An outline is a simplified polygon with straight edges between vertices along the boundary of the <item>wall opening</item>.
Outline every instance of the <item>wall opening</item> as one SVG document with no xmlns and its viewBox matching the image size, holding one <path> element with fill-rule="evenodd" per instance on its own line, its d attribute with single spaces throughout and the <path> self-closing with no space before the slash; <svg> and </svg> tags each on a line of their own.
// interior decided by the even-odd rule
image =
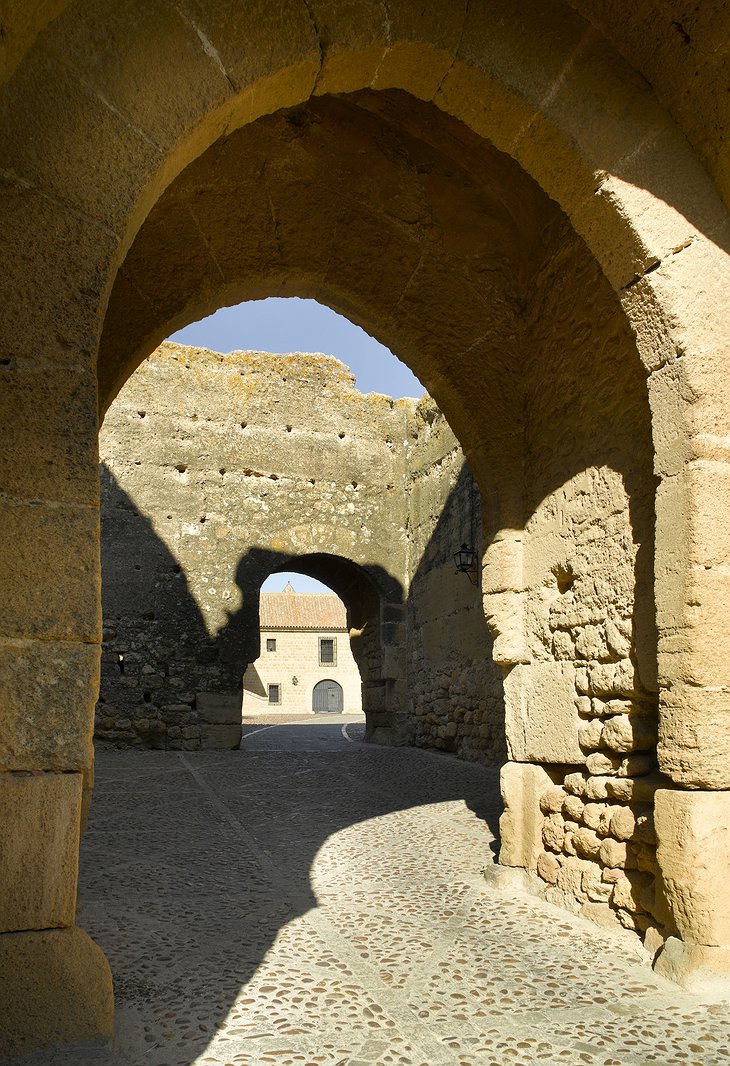
<svg viewBox="0 0 730 1066">
<path fill-rule="evenodd" d="M 347 604 L 330 585 L 309 575 L 306 558 L 299 561 L 300 571 L 277 570 L 265 579 L 258 594 L 259 638 L 260 654 L 247 667 L 242 680 L 243 697 L 242 716 L 244 723 L 255 722 L 273 712 L 277 721 L 292 720 L 325 710 L 363 717 L 362 677 L 351 648 Z M 272 686 L 276 691 L 276 701 L 271 698 Z"/>
</svg>

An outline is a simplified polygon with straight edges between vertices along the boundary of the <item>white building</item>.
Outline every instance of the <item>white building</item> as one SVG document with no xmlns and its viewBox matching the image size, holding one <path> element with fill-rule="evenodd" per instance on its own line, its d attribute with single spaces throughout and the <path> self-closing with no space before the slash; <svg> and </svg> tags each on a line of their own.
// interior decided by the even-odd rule
<svg viewBox="0 0 730 1066">
<path fill-rule="evenodd" d="M 282 593 L 260 593 L 260 625 L 261 649 L 259 658 L 247 668 L 243 681 L 243 716 L 268 712 L 293 714 L 316 713 L 362 713 L 361 678 L 351 651 L 344 604 L 334 593 L 296 593 L 290 583 Z"/>
</svg>

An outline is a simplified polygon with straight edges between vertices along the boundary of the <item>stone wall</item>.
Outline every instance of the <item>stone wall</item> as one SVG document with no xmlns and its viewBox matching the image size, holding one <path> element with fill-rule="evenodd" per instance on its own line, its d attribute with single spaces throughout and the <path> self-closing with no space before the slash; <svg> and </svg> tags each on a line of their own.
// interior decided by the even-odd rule
<svg viewBox="0 0 730 1066">
<path fill-rule="evenodd" d="M 205 743 L 205 728 L 240 720 L 240 679 L 247 665 L 259 656 L 258 593 L 262 581 L 275 569 L 302 568 L 331 581 L 348 606 L 350 628 L 365 635 L 353 640 L 371 711 L 392 722 L 405 689 L 404 678 L 392 672 L 403 659 L 393 651 L 403 637 L 401 628 L 406 541 L 401 504 L 405 484 L 404 423 L 412 403 L 357 392 L 350 371 L 334 359 L 317 355 L 275 356 L 252 352 L 223 355 L 167 343 L 132 377 L 109 413 L 100 435 L 104 633 L 101 692 L 97 713 L 97 738 L 123 744 L 193 749 Z M 377 592 L 368 604 L 349 573 L 341 574 L 334 557 L 352 561 Z M 382 661 L 387 651 L 391 685 L 385 686 Z"/>
<path fill-rule="evenodd" d="M 167 343 L 132 377 L 108 413 L 101 435 L 104 644 L 96 739 L 114 744 L 192 749 L 236 742 L 240 725 L 240 680 L 259 653 L 258 596 L 261 583 L 274 570 L 295 569 L 327 581 L 346 602 L 353 653 L 360 669 L 369 736 L 386 743 L 410 742 L 452 750 L 469 758 L 493 758 L 499 751 L 503 715 L 499 672 L 491 662 L 491 644 L 482 612 L 480 589 L 455 571 L 452 554 L 466 537 L 481 552 L 479 495 L 451 430 L 433 404 L 358 393 L 348 369 L 325 356 L 274 356 L 258 353 L 219 354 Z"/>
<path fill-rule="evenodd" d="M 601 922 L 615 922 L 655 937 L 667 920 L 658 885 L 652 796 L 665 782 L 657 770 L 657 686 L 653 591 L 653 479 L 645 374 L 621 354 L 631 349 L 631 333 L 597 268 L 581 255 L 578 241 L 567 236 L 542 271 L 526 329 L 526 349 L 530 354 L 526 375 L 524 472 L 525 520 L 522 536 L 521 653 L 504 666 L 509 762 L 503 772 L 502 863 L 535 870 L 546 886 L 546 898 Z"/>
<path fill-rule="evenodd" d="M 483 613 L 480 563 L 472 575 L 456 572 L 453 554 L 464 541 L 482 558 L 483 546 L 481 497 L 456 438 L 435 403 L 426 395 L 411 414 L 408 441 L 408 466 L 409 594 L 407 606 L 408 636 L 408 677 L 414 744 L 450 751 L 470 760 L 498 761 L 504 758 L 504 704 L 501 672 L 492 657 L 493 642 Z"/>
</svg>

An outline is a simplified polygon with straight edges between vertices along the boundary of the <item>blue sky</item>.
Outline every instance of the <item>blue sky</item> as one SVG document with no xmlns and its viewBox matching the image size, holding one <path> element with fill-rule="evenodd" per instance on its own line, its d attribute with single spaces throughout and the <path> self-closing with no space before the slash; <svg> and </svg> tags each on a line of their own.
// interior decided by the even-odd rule
<svg viewBox="0 0 730 1066">
<path fill-rule="evenodd" d="M 408 396 L 419 398 L 425 390 L 416 377 L 385 347 L 347 319 L 315 301 L 296 298 L 270 298 L 220 309 L 212 315 L 177 332 L 170 339 L 186 344 L 196 345 L 223 352 L 239 349 L 267 351 L 279 353 L 302 352 L 319 352 L 335 356 L 350 367 L 356 375 L 357 387 L 363 392 L 379 392 L 397 398 Z"/>
<path fill-rule="evenodd" d="M 200 346 L 223 352 L 239 349 L 287 353 L 301 351 L 333 355 L 349 366 L 355 374 L 357 387 L 363 392 L 378 392 L 397 398 L 405 396 L 420 397 L 424 390 L 417 377 L 385 347 L 347 319 L 315 301 L 296 298 L 269 298 L 220 309 L 212 315 L 175 333 L 171 339 L 180 343 Z M 265 591 L 281 591 L 289 580 L 298 592 L 330 592 L 326 585 L 300 574 L 279 573 L 270 576 L 261 587 Z"/>
</svg>

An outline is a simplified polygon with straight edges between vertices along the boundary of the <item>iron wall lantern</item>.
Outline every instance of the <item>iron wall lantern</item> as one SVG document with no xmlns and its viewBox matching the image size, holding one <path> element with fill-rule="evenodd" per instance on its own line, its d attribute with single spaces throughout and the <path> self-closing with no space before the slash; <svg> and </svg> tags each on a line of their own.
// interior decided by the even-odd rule
<svg viewBox="0 0 730 1066">
<path fill-rule="evenodd" d="M 465 543 L 462 543 L 461 547 L 453 556 L 457 572 L 466 573 L 471 583 L 476 585 L 476 552 Z"/>
</svg>

